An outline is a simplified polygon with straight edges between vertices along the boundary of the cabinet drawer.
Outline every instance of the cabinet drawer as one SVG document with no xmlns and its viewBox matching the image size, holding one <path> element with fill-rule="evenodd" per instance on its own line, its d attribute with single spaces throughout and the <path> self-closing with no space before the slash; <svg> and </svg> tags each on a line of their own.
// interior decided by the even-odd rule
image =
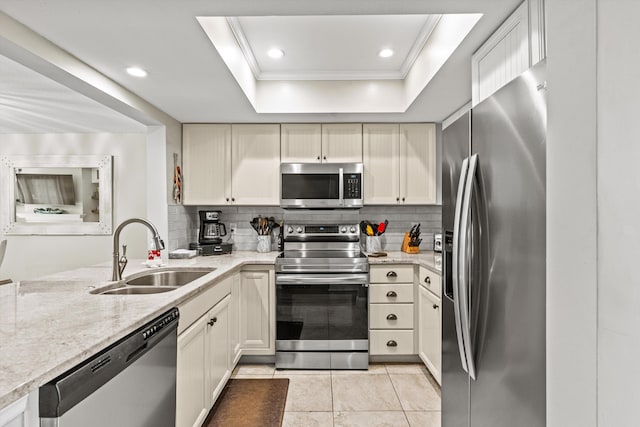
<svg viewBox="0 0 640 427">
<path fill-rule="evenodd" d="M 414 285 L 406 283 L 400 284 L 380 284 L 376 283 L 370 285 L 369 296 L 370 303 L 410 303 L 414 301 Z"/>
<path fill-rule="evenodd" d="M 414 334 L 413 330 L 372 330 L 370 333 L 370 355 L 410 355 L 415 354 L 414 345 Z"/>
<path fill-rule="evenodd" d="M 414 308 L 413 304 L 370 304 L 370 329 L 412 329 L 414 324 Z"/>
<path fill-rule="evenodd" d="M 370 267 L 370 283 L 413 283 L 413 265 L 375 265 Z"/>
<path fill-rule="evenodd" d="M 439 297 L 441 296 L 441 276 L 426 268 L 420 266 L 419 279 L 419 283 L 426 288 Z"/>
</svg>

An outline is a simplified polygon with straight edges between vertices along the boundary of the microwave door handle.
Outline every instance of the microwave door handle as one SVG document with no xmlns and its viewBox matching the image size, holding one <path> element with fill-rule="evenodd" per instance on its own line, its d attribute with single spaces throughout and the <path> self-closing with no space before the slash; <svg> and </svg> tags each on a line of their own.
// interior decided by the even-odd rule
<svg viewBox="0 0 640 427">
<path fill-rule="evenodd" d="M 341 207 L 344 203 L 344 170 L 342 167 L 338 169 L 339 173 L 339 198 L 338 202 Z"/>
</svg>

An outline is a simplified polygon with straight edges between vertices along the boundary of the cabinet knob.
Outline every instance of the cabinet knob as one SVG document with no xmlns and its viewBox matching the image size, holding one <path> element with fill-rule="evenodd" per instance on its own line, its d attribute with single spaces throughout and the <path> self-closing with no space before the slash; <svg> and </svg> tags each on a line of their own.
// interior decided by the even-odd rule
<svg viewBox="0 0 640 427">
<path fill-rule="evenodd" d="M 433 304 L 432 308 L 435 309 L 437 309 L 439 306 L 437 304 Z"/>
<path fill-rule="evenodd" d="M 389 347 L 397 347 L 398 345 L 396 341 L 394 340 L 390 340 L 385 344 Z"/>
<path fill-rule="evenodd" d="M 386 319 L 389 320 L 397 320 L 397 316 L 395 314 L 391 313 L 392 314 L 387 315 Z"/>
<path fill-rule="evenodd" d="M 226 202 L 230 202 L 228 201 L 230 200 L 227 196 L 226 201 Z"/>
<path fill-rule="evenodd" d="M 388 292 L 387 292 L 386 296 L 389 297 L 397 297 L 397 293 L 394 291 L 390 291 Z"/>
<path fill-rule="evenodd" d="M 399 196 L 398 198 L 397 196 L 396 201 L 399 202 L 400 200 Z"/>
<path fill-rule="evenodd" d="M 208 321 L 208 325 L 211 326 L 213 326 L 217 321 L 217 317 L 215 317 L 213 318 Z"/>
<path fill-rule="evenodd" d="M 386 277 L 392 278 L 390 277 L 397 277 L 397 273 L 394 271 L 389 271 L 388 273 L 387 271 Z"/>
<path fill-rule="evenodd" d="M 233 202 L 235 202 L 235 198 L 232 197 L 231 200 Z"/>
<path fill-rule="evenodd" d="M 327 160 L 326 156 L 323 156 L 323 160 Z"/>
<path fill-rule="evenodd" d="M 425 280 L 425 283 L 429 284 L 431 283 L 430 276 L 426 276 L 428 277 L 425 277 L 424 282 Z"/>
<path fill-rule="evenodd" d="M 320 160 L 322 158 L 319 156 L 317 156 L 317 160 Z"/>
<path fill-rule="evenodd" d="M 402 197 L 402 202 L 405 202 L 405 197 Z"/>
</svg>

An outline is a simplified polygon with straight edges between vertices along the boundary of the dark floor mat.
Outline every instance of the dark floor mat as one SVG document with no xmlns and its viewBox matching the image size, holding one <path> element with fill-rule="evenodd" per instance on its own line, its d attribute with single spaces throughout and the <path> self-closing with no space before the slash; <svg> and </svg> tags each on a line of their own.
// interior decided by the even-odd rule
<svg viewBox="0 0 640 427">
<path fill-rule="evenodd" d="M 281 427 L 287 394 L 289 379 L 283 378 L 279 379 L 230 379 L 209 414 L 203 426 L 210 427 Z"/>
</svg>

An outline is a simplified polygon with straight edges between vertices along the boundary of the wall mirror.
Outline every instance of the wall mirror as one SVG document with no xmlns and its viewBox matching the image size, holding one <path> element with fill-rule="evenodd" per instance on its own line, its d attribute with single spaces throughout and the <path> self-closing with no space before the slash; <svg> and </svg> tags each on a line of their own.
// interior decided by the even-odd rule
<svg viewBox="0 0 640 427">
<path fill-rule="evenodd" d="M 0 156 L 0 184 L 2 192 L 0 198 L 1 226 L 6 235 L 95 235 L 112 234 L 112 157 L 107 155 L 67 155 L 63 156 L 45 155 L 28 156 Z"/>
</svg>

